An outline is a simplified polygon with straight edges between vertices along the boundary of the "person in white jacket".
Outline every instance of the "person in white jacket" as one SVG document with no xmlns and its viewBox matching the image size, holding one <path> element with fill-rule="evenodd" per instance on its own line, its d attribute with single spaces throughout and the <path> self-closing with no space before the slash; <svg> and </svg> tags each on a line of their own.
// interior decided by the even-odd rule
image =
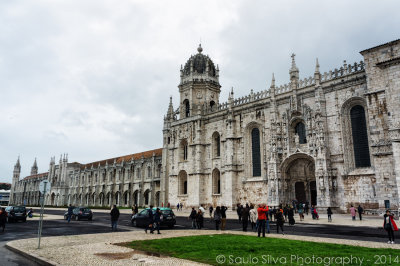
<svg viewBox="0 0 400 266">
<path fill-rule="evenodd" d="M 251 204 L 249 213 L 250 215 L 250 219 L 252 230 L 255 231 L 257 227 L 256 225 L 258 218 L 257 210 L 255 209 L 253 205 L 252 206 Z"/>
</svg>

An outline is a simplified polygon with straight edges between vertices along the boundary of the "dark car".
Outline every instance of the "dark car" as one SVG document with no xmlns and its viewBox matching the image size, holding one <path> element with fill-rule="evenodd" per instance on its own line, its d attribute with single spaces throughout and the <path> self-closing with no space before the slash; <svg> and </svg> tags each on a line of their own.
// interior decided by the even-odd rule
<svg viewBox="0 0 400 266">
<path fill-rule="evenodd" d="M 90 221 L 93 219 L 93 215 L 92 210 L 86 207 L 75 207 L 73 210 L 73 215 L 72 213 L 71 219 L 74 219 L 78 221 L 82 219 L 86 219 Z M 67 220 L 68 218 L 68 210 L 64 215 L 64 219 Z"/>
<path fill-rule="evenodd" d="M 27 213 L 26 210 L 25 206 L 9 206 L 5 209 L 7 213 L 7 221 L 10 222 L 16 222 L 20 220 L 24 222 L 26 222 Z"/>
<path fill-rule="evenodd" d="M 173 228 L 176 223 L 176 218 L 172 209 L 168 208 L 159 208 L 162 213 L 162 217 L 161 221 L 160 226 L 168 226 L 169 228 Z M 131 219 L 132 226 L 141 227 L 146 227 L 148 222 L 149 216 L 148 214 L 149 208 L 143 210 L 137 214 L 133 215 Z M 152 213 L 153 211 L 153 216 L 155 213 L 157 208 L 153 208 Z"/>
</svg>

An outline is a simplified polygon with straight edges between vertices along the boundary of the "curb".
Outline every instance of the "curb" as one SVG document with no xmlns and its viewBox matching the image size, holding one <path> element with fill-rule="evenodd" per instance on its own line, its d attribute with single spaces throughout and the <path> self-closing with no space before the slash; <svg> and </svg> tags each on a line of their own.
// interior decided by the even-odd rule
<svg viewBox="0 0 400 266">
<path fill-rule="evenodd" d="M 40 265 L 48 266 L 59 265 L 59 264 L 36 255 L 34 255 L 31 253 L 25 252 L 21 250 L 16 248 L 9 245 L 10 242 L 9 242 L 5 244 L 5 247 L 13 252 L 14 252 L 37 263 Z"/>
</svg>

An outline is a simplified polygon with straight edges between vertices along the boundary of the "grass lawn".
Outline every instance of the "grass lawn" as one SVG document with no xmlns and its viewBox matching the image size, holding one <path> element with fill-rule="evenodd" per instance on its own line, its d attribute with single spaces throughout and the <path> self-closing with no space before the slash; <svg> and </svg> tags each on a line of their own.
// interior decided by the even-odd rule
<svg viewBox="0 0 400 266">
<path fill-rule="evenodd" d="M 126 244 L 128 247 L 139 250 L 157 253 L 165 255 L 215 265 L 233 265 L 237 264 L 258 265 L 400 265 L 400 250 L 388 249 L 376 249 L 336 244 L 320 243 L 292 240 L 273 238 L 259 238 L 252 236 L 224 234 L 218 235 L 210 235 L 168 238 L 152 240 L 134 241 Z"/>
</svg>

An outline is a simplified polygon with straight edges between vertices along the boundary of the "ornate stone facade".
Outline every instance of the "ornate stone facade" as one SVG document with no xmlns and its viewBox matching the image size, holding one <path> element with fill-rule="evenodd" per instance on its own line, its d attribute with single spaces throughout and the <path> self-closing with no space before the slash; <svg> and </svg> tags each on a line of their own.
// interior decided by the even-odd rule
<svg viewBox="0 0 400 266">
<path fill-rule="evenodd" d="M 55 158 L 52 157 L 49 168 L 49 172 L 41 174 L 37 174 L 37 165 L 36 172 L 19 181 L 20 167 L 19 158 L 14 168 L 14 175 L 12 187 L 12 199 L 11 204 L 39 205 L 39 182 L 47 178 L 51 183 L 51 191 L 45 195 L 45 204 L 53 206 L 63 206 L 71 204 L 75 205 L 96 206 L 108 206 L 115 204 L 118 206 L 131 206 L 135 204 L 142 206 L 151 204 L 160 205 L 160 193 L 161 159 L 162 149 L 157 149 L 140 153 L 84 164 L 74 162 L 69 164 L 67 155 L 61 156 L 58 166 L 55 163 Z"/>
<path fill-rule="evenodd" d="M 350 204 L 362 204 L 365 209 L 379 210 L 386 207 L 399 208 L 400 169 L 400 39 L 361 52 L 364 61 L 352 64 L 343 63 L 339 68 L 321 74 L 318 59 L 313 76 L 300 80 L 294 54 L 289 72 L 290 83 L 276 87 L 273 75 L 270 88 L 235 99 L 232 88 L 227 102 L 220 103 L 219 69 L 208 56 L 203 55 L 201 46 L 180 71 L 181 80 L 179 85 L 180 99 L 178 108 L 174 110 L 171 99 L 164 121 L 162 149 L 87 164 L 69 163 L 67 157 L 63 156 L 57 166 L 53 157 L 50 164 L 49 172 L 39 175 L 34 167 L 31 176 L 19 181 L 20 165 L 18 161 L 15 167 L 12 189 L 12 203 L 19 204 L 28 198 L 28 203 L 35 204 L 38 199 L 37 187 L 40 180 L 46 178 L 51 181 L 52 189 L 46 199 L 47 205 L 110 205 L 116 203 L 120 206 L 145 205 L 152 203 L 156 205 L 183 203 L 184 207 L 213 204 L 233 207 L 238 203 L 254 203 L 265 202 L 273 206 L 288 203 L 295 199 L 322 207 L 330 206 L 346 212 Z"/>
<path fill-rule="evenodd" d="M 318 59 L 313 77 L 301 79 L 293 56 L 290 71 L 290 83 L 276 87 L 274 77 L 269 89 L 258 92 L 251 91 L 249 95 L 235 99 L 233 89 L 230 93 L 228 102 L 220 103 L 219 70 L 208 56 L 204 56 L 200 46 L 197 54 L 189 58 L 181 72 L 181 81 L 179 85 L 180 107 L 175 111 L 171 102 L 164 120 L 163 141 L 163 171 L 165 175 L 165 184 L 162 188 L 163 199 L 172 203 L 182 202 L 185 206 L 196 206 L 202 204 L 224 205 L 232 207 L 239 203 L 254 203 L 265 202 L 272 205 L 289 203 L 294 199 L 323 207 L 330 206 L 344 211 L 352 204 L 361 204 L 367 209 L 383 209 L 389 201 L 391 209 L 399 207 L 400 165 L 400 40 L 361 51 L 365 61 L 352 64 L 344 63 L 340 68 L 321 74 Z"/>
</svg>

